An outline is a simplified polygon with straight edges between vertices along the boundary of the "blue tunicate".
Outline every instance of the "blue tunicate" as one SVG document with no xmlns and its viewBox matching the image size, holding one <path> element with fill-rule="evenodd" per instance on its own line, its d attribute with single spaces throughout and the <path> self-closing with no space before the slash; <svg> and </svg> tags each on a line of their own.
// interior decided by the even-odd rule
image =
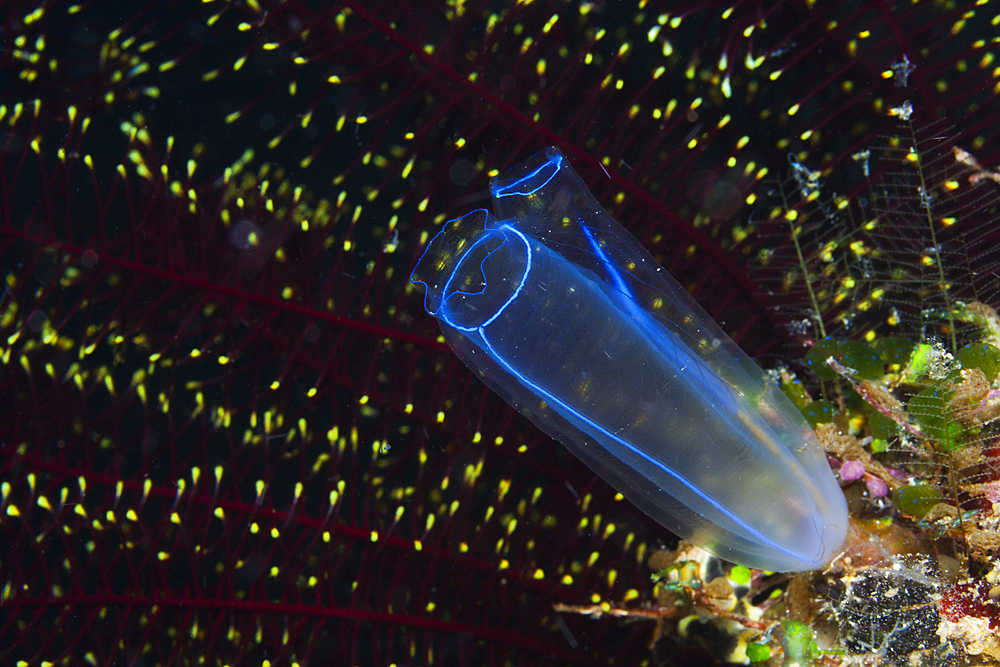
<svg viewBox="0 0 1000 667">
<path fill-rule="evenodd" d="M 845 540 L 848 523 L 846 502 L 813 431 L 781 391 L 625 229 L 605 212 L 561 153 L 553 147 L 491 181 L 496 217 L 481 209 L 449 222 L 431 242 L 413 272 L 412 281 L 426 286 L 425 309 L 437 318 L 450 348 L 493 390 L 552 437 L 560 441 L 628 499 L 668 529 L 723 558 L 755 568 L 776 571 L 800 571 L 820 568 L 834 557 Z"/>
</svg>

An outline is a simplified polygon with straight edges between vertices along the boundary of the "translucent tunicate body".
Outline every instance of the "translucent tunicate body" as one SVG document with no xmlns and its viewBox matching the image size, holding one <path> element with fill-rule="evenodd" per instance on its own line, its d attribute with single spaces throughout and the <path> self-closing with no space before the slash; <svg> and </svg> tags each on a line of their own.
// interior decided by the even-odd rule
<svg viewBox="0 0 1000 667">
<path fill-rule="evenodd" d="M 449 222 L 430 244 L 413 272 L 412 281 L 426 286 L 425 307 L 438 321 L 451 348 L 489 387 L 590 466 L 625 497 L 671 531 L 728 560 L 768 571 L 801 571 L 822 567 L 836 554 L 845 539 L 848 523 L 846 502 L 812 430 L 789 400 L 632 236 L 604 211 L 562 155 L 554 147 L 493 180 L 491 187 L 497 217 L 483 209 Z"/>
</svg>

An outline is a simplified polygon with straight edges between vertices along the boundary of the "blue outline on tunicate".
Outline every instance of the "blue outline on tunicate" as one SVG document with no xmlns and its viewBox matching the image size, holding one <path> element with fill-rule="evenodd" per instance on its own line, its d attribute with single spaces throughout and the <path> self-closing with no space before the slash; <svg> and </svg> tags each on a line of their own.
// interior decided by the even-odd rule
<svg viewBox="0 0 1000 667">
<path fill-rule="evenodd" d="M 442 315 L 443 321 L 457 330 L 469 332 L 480 330 L 495 321 L 507 307 L 511 303 L 517 298 L 525 284 L 532 267 L 533 258 L 531 248 L 525 236 L 509 225 L 502 225 L 500 229 L 507 229 L 515 233 L 525 245 L 526 251 L 526 265 L 519 283 L 510 297 L 498 309 L 496 313 L 481 325 L 472 327 L 466 327 L 460 326 L 448 319 L 446 315 Z M 453 271 L 442 289 L 442 306 L 452 294 L 464 294 L 471 295 L 482 294 L 486 288 L 477 292 L 463 292 L 459 291 L 449 292 L 449 288 L 460 266 L 460 262 Z M 483 264 L 495 253 L 506 245 L 506 238 L 503 243 L 492 251 L 481 261 L 480 266 L 484 281 L 486 286 L 486 276 L 482 269 Z M 463 254 L 467 254 L 484 242 L 490 239 L 485 235 L 475 241 Z"/>
<path fill-rule="evenodd" d="M 524 196 L 533 194 L 546 185 L 559 173 L 564 156 L 560 155 L 555 156 L 547 155 L 547 162 L 541 165 L 533 171 L 514 182 L 494 189 L 493 196 L 497 198 L 513 195 L 520 195 Z M 509 190 L 522 182 L 539 174 L 542 170 L 550 165 L 554 165 L 555 167 L 551 175 L 542 183 L 533 189 L 527 192 L 510 192 Z"/>
</svg>

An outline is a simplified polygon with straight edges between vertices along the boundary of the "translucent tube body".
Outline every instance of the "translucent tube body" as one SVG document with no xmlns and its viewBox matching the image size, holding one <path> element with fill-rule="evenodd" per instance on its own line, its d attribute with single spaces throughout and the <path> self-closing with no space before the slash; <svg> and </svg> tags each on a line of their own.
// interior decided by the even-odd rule
<svg viewBox="0 0 1000 667">
<path fill-rule="evenodd" d="M 451 349 L 492 389 L 552 437 L 560 441 L 637 506 L 673 532 L 728 560 L 765 570 L 798 571 L 823 567 L 844 543 L 848 523 L 846 502 L 813 432 L 789 400 L 623 227 L 604 211 L 559 151 L 550 149 L 492 181 L 497 217 L 482 209 L 452 221 L 433 239 L 414 271 L 413 280 L 426 286 L 425 307 L 438 319 Z"/>
</svg>

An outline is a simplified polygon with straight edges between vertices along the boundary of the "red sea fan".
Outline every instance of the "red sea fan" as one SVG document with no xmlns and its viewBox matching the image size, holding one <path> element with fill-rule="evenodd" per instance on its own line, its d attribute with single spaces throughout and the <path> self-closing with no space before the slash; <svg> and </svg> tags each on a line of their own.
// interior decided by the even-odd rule
<svg viewBox="0 0 1000 667">
<path fill-rule="evenodd" d="M 910 95 L 923 114 L 952 116 L 984 164 L 995 164 L 996 127 L 985 20 L 970 7 L 741 2 L 729 8 L 656 9 L 652 3 L 239 2 L 116 3 L 8 3 L 0 33 L 0 146 L 0 359 L 0 534 L 6 549 L 0 561 L 0 657 L 5 663 L 128 664 L 635 664 L 649 658 L 650 626 L 556 614 L 552 603 L 638 605 L 649 599 L 645 557 L 664 535 L 482 387 L 442 344 L 407 275 L 439 225 L 484 199 L 488 176 L 553 143 L 566 153 L 597 195 L 751 352 L 778 351 L 791 339 L 784 318 L 746 268 L 759 246 L 752 222 L 754 195 L 785 168 L 787 151 L 805 151 L 833 171 L 884 126 L 885 109 Z M 903 89 L 883 75 L 906 55 L 916 68 Z"/>
</svg>

